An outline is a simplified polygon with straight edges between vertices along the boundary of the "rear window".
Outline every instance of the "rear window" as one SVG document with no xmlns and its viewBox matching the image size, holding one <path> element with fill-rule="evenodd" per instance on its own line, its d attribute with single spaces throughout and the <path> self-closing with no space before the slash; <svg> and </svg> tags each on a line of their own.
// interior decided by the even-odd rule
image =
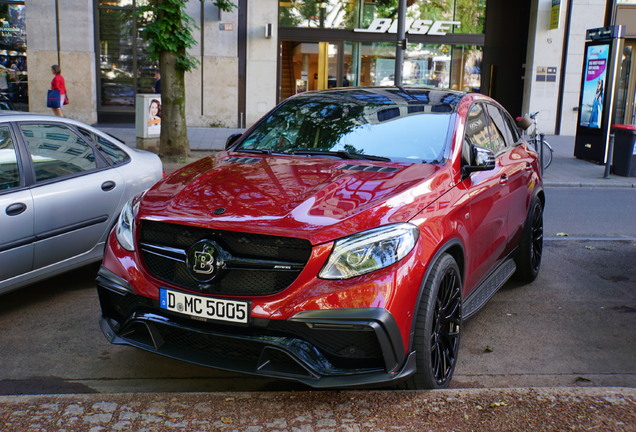
<svg viewBox="0 0 636 432">
<path fill-rule="evenodd" d="M 121 165 L 131 160 L 128 154 L 118 146 L 112 142 L 92 132 L 82 128 L 77 128 L 83 135 L 91 140 L 96 146 L 101 155 L 112 165 Z"/>
</svg>

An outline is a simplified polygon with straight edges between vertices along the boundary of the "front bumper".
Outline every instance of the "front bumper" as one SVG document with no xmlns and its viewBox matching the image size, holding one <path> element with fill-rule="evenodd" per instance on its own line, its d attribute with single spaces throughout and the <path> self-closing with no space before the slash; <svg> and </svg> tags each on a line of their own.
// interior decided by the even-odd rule
<svg viewBox="0 0 636 432">
<path fill-rule="evenodd" d="M 387 310 L 378 308 L 313 310 L 299 313 L 289 320 L 252 319 L 248 327 L 202 322 L 161 310 L 158 301 L 135 295 L 124 280 L 102 268 L 97 283 L 102 312 L 100 323 L 102 331 L 111 343 L 128 345 L 184 361 L 225 370 L 293 380 L 315 387 L 344 387 L 383 383 L 402 379 L 415 372 L 415 355 L 405 355 L 399 330 L 392 316 Z"/>
</svg>

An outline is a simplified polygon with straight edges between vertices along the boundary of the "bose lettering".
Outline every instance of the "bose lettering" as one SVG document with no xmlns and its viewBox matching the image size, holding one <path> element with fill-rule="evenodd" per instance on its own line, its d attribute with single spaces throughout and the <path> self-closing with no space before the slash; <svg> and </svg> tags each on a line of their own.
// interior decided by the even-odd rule
<svg viewBox="0 0 636 432">
<path fill-rule="evenodd" d="M 442 36 L 446 35 L 451 30 L 453 25 L 459 28 L 462 24 L 458 21 L 445 21 L 419 20 L 406 19 L 405 29 L 406 27 L 408 34 Z M 398 20 L 394 20 L 387 18 L 375 18 L 367 29 L 354 29 L 355 32 L 384 33 L 396 34 L 397 32 Z"/>
</svg>

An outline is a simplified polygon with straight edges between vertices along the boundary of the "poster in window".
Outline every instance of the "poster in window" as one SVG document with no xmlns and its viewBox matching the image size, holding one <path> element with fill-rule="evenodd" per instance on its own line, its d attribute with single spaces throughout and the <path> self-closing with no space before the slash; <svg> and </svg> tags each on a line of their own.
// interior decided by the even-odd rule
<svg viewBox="0 0 636 432">
<path fill-rule="evenodd" d="M 588 45 L 586 51 L 586 59 L 582 97 L 580 125 L 591 128 L 600 129 L 602 121 L 606 82 L 609 58 L 610 44 L 603 44 L 601 45 Z"/>
</svg>

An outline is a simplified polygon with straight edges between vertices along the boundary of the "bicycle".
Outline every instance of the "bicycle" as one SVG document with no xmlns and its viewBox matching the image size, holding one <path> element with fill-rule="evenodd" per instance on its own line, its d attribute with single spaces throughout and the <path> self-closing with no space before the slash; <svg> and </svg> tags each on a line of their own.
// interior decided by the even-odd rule
<svg viewBox="0 0 636 432">
<path fill-rule="evenodd" d="M 539 154 L 541 162 L 542 170 L 546 169 L 551 165 L 554 151 L 550 144 L 545 139 L 543 134 L 539 133 L 537 123 L 537 116 L 539 112 L 535 112 L 516 119 L 519 125 L 524 131 L 524 134 L 532 125 L 533 127 L 531 132 L 528 136 L 528 143 L 532 145 L 534 150 Z"/>
</svg>

